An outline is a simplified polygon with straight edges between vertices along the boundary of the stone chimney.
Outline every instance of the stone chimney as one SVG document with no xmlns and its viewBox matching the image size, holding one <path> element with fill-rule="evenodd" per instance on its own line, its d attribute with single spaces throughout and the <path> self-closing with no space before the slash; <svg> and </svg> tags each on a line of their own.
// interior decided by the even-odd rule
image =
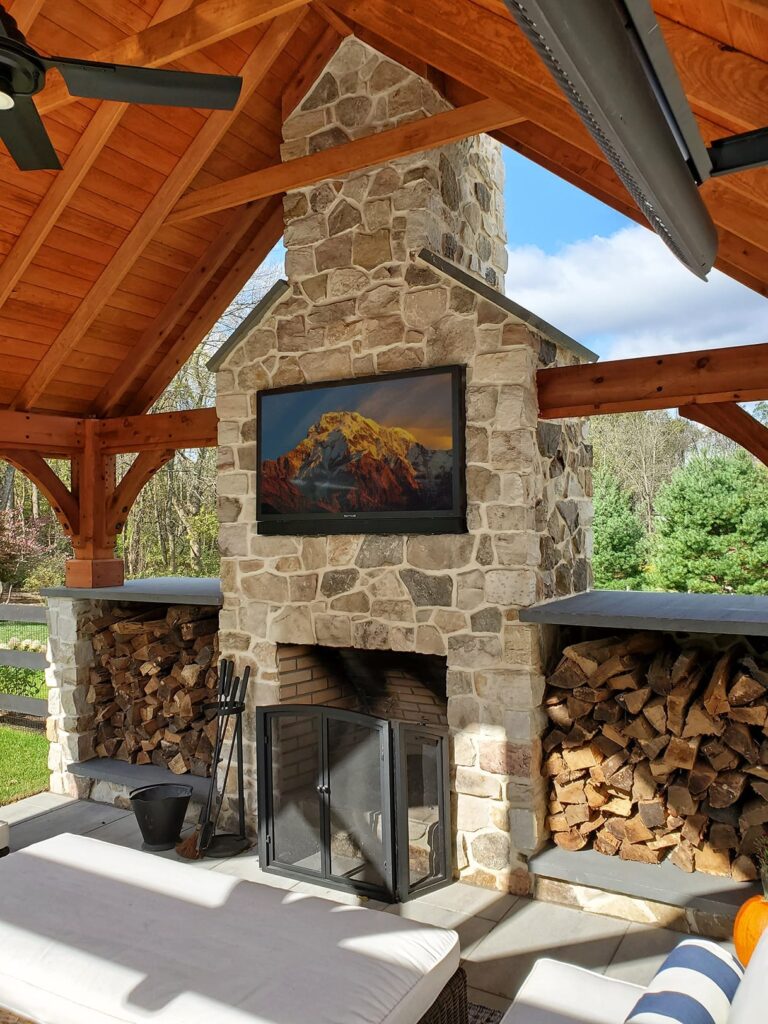
<svg viewBox="0 0 768 1024">
<path fill-rule="evenodd" d="M 475 274 L 502 292 L 507 262 L 503 202 L 503 167 L 500 144 L 482 135 L 292 193 L 285 200 L 286 271 L 290 284 L 299 283 L 309 300 L 321 301 L 361 291 L 372 281 L 390 282 L 402 277 L 408 253 L 427 248 Z M 310 93 L 284 124 L 283 160 L 304 156 L 450 109 L 449 105 L 429 83 L 352 37 L 343 43 Z"/>
<path fill-rule="evenodd" d="M 538 424 L 536 369 L 588 360 L 586 350 L 502 294 L 505 265 L 501 158 L 498 144 L 483 136 L 294 191 L 285 198 L 286 281 L 275 287 L 215 356 L 220 453 L 218 484 L 222 571 L 221 654 L 253 669 L 252 699 L 261 706 L 280 702 L 279 645 L 309 645 L 405 651 L 447 658 L 447 715 L 452 735 L 455 864 L 465 880 L 500 890 L 527 890 L 527 857 L 545 841 L 546 793 L 540 771 L 546 635 L 540 627 L 519 622 L 519 610 L 539 600 L 587 588 L 589 579 L 590 457 L 579 422 Z M 256 517 L 256 399 L 260 389 L 449 364 L 466 366 L 467 534 L 437 536 L 260 536 Z M 284 158 L 300 156 L 448 109 L 432 85 L 352 37 L 344 42 L 304 101 L 285 123 Z M 250 822 L 255 822 L 254 750 L 250 750 Z"/>
</svg>

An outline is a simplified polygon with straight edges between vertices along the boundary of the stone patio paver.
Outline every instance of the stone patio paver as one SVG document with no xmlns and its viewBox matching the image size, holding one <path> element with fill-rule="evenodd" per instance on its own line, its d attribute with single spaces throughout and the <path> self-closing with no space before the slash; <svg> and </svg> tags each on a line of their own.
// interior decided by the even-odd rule
<svg viewBox="0 0 768 1024">
<path fill-rule="evenodd" d="M 314 895 L 348 904 L 359 904 L 421 922 L 458 930 L 471 1000 L 496 1009 L 506 1009 L 537 958 L 546 957 L 565 960 L 614 977 L 640 984 L 648 983 L 666 954 L 685 936 L 673 931 L 636 924 L 571 908 L 493 892 L 458 883 L 401 905 L 385 904 L 261 871 L 255 850 L 236 858 L 188 862 L 202 869 L 212 870 L 289 891 L 292 896 Z M 45 794 L 38 795 L 0 809 L 0 816 L 11 823 L 12 851 L 64 832 L 74 832 L 132 848 L 141 848 L 141 836 L 132 813 L 115 807 Z M 174 851 L 155 855 L 175 859 Z"/>
</svg>

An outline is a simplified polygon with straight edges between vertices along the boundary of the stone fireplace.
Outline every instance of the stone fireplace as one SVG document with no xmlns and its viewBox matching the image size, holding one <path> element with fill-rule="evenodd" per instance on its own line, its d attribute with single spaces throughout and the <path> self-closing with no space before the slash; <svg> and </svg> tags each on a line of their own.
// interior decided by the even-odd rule
<svg viewBox="0 0 768 1024">
<path fill-rule="evenodd" d="M 541 770 L 542 701 L 549 629 L 519 621 L 519 610 L 543 599 L 586 589 L 589 583 L 590 453 L 579 422 L 537 423 L 536 370 L 586 360 L 591 354 L 504 296 L 505 248 L 500 147 L 483 136 L 290 193 L 285 200 L 286 282 L 278 283 L 215 356 L 220 450 L 218 481 L 223 603 L 219 638 L 221 655 L 253 671 L 253 707 L 280 705 L 292 684 L 305 698 L 315 692 L 310 662 L 320 648 L 362 652 L 395 652 L 444 660 L 446 717 L 451 737 L 454 868 L 468 882 L 504 891 L 528 890 L 526 859 L 545 840 L 546 796 Z M 261 389 L 452 364 L 466 367 L 467 533 L 439 536 L 409 535 L 261 536 L 256 519 L 256 404 Z M 446 109 L 447 104 L 430 84 L 355 39 L 347 39 L 284 128 L 284 158 L 295 157 Z M 249 820 L 255 824 L 255 743 L 248 727 Z M 286 680 L 310 665 L 310 678 Z M 344 698 L 332 685 L 330 702 Z M 298 663 L 286 673 L 286 658 Z"/>
</svg>

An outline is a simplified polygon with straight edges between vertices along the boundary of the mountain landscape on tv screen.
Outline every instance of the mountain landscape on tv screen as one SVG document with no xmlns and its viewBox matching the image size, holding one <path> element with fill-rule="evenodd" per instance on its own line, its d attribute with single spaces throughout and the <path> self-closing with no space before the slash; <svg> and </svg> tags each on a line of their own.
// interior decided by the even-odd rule
<svg viewBox="0 0 768 1024">
<path fill-rule="evenodd" d="M 308 431 L 307 436 L 285 455 L 261 462 L 260 501 L 261 514 L 403 512 L 451 510 L 453 502 L 453 452 L 425 447 L 406 429 L 385 426 L 356 412 L 325 412 Z"/>
</svg>

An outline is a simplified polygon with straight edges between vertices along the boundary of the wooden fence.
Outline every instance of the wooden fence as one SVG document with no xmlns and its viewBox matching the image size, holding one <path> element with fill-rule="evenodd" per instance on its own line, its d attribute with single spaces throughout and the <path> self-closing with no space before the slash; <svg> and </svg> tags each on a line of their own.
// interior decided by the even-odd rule
<svg viewBox="0 0 768 1024">
<path fill-rule="evenodd" d="M 46 624 L 46 606 L 20 604 L 0 604 L 0 622 L 36 623 Z M 45 653 L 31 651 L 0 649 L 0 666 L 38 670 L 45 670 L 48 666 L 48 661 Z M 39 716 L 47 716 L 47 701 L 43 699 L 18 696 L 0 692 L 0 711 Z"/>
</svg>

